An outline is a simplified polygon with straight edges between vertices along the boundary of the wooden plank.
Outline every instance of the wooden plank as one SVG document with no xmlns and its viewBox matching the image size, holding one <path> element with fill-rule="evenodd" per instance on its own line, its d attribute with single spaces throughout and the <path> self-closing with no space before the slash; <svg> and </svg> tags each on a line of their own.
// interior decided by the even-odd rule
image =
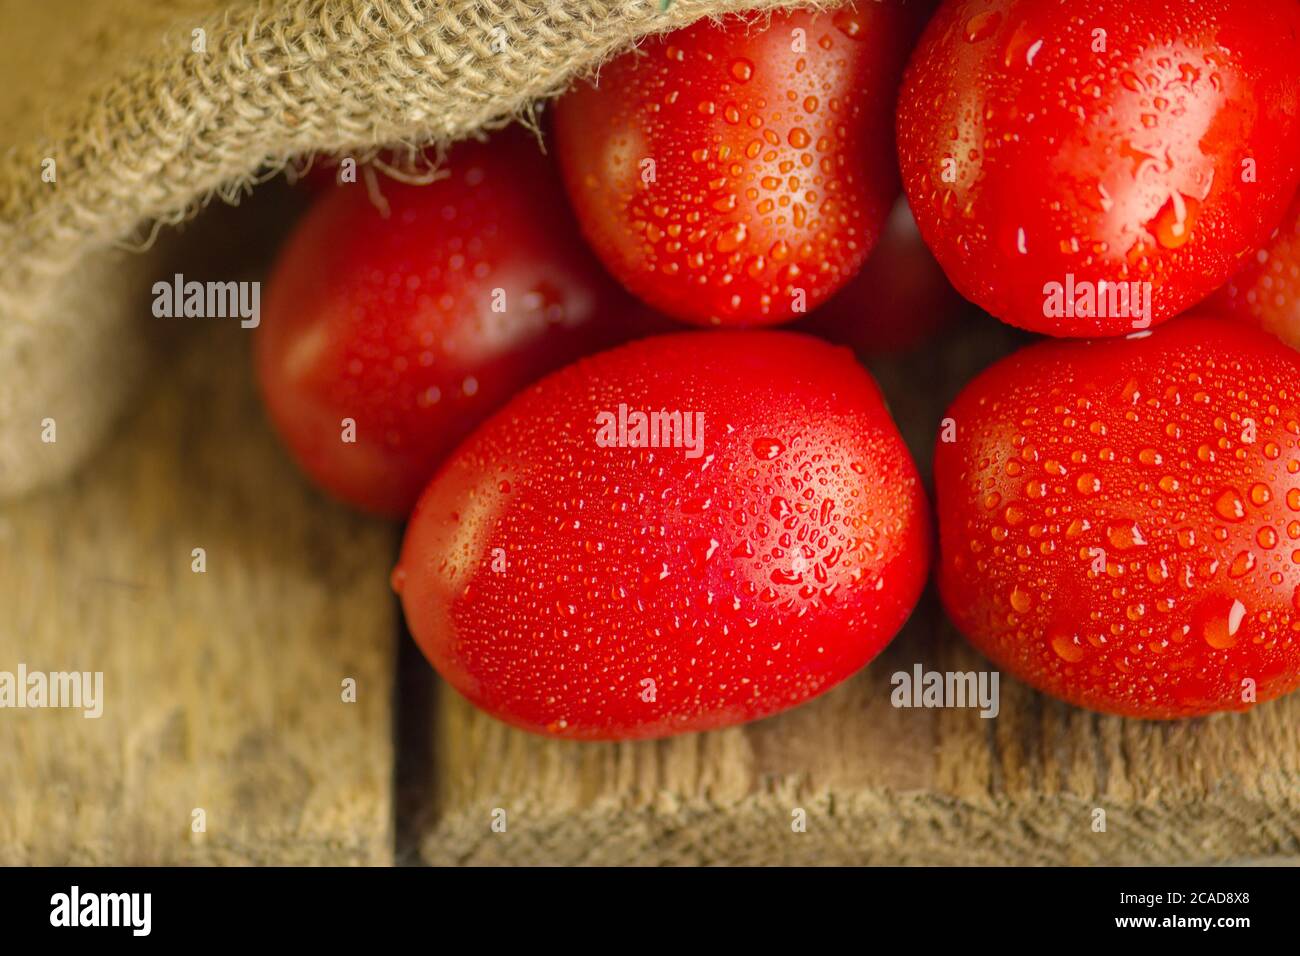
<svg viewBox="0 0 1300 956">
<path fill-rule="evenodd" d="M 1174 723 L 1132 721 L 1092 714 L 1042 696 L 1003 674 L 1000 714 L 984 720 L 973 710 L 896 709 L 890 704 L 891 675 L 919 663 L 927 670 L 987 670 L 990 666 L 951 629 L 931 592 L 895 643 L 863 673 L 808 706 L 741 728 L 656 742 L 593 745 L 545 740 L 513 730 L 479 713 L 441 683 L 426 714 L 430 799 L 415 830 L 425 862 L 491 864 L 631 863 L 644 864 L 1101 864 L 1227 862 L 1252 857 L 1275 862 L 1300 858 L 1300 693 L 1237 715 Z M 1024 340 L 990 319 L 966 325 L 943 350 L 872 364 L 926 475 L 938 423 L 953 394 L 976 370 Z M 807 815 L 806 833 L 792 829 L 797 808 Z M 496 810 L 505 810 L 505 832 L 492 829 Z M 1094 831 L 1097 809 L 1105 812 L 1105 832 Z"/>
<path fill-rule="evenodd" d="M 392 681 L 396 608 L 387 586 L 397 530 L 325 501 L 299 477 L 268 431 L 250 380 L 247 332 L 230 320 L 188 320 L 211 323 L 186 347 L 109 448 L 79 476 L 64 486 L 0 509 L 0 669 L 103 671 L 104 706 L 99 720 L 68 710 L 0 710 L 0 864 L 380 864 L 392 860 Z M 357 703 L 343 702 L 343 679 L 356 680 Z M 194 548 L 206 550 L 206 573 L 192 571 Z M 207 832 L 193 833 L 193 810 L 205 810 Z M 35 425 L 32 454 L 41 453 Z"/>
</svg>

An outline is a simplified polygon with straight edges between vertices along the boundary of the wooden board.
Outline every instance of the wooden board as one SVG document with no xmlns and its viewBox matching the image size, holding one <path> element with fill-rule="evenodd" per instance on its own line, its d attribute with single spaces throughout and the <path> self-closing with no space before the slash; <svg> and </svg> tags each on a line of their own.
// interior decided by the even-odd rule
<svg viewBox="0 0 1300 956">
<path fill-rule="evenodd" d="M 545 863 L 1163 863 L 1300 860 L 1300 693 L 1245 714 L 1161 725 L 1102 717 L 1047 699 L 1004 677 L 999 717 L 987 721 L 966 710 L 903 710 L 890 706 L 890 676 L 898 670 L 986 670 L 927 595 L 904 633 L 863 673 L 810 705 L 746 727 L 652 743 L 594 745 L 545 741 L 480 715 L 437 680 L 401 628 L 387 581 L 398 529 L 358 517 L 313 493 L 269 434 L 248 374 L 248 332 L 219 323 L 167 345 L 168 359 L 136 412 L 89 469 L 64 486 L 0 509 L 0 669 L 102 670 L 107 704 L 99 721 L 65 710 L 0 711 L 0 863 Z M 938 421 L 953 393 L 979 368 L 1023 339 L 987 319 L 967 325 L 941 349 L 872 364 L 926 475 Z M 249 244 L 249 223 L 292 223 L 293 211 L 265 187 L 251 210 L 211 210 L 198 230 L 168 241 L 168 255 L 202 254 L 205 278 L 237 276 L 238 261 L 267 262 L 273 239 Z M 341 681 L 357 680 L 358 702 L 342 702 Z M 190 570 L 195 547 L 206 549 L 207 572 Z M 191 832 L 195 808 L 206 811 L 206 833 Z M 792 829 L 797 809 L 806 815 L 806 832 Z M 1097 810 L 1105 811 L 1105 833 L 1093 830 Z"/>
<path fill-rule="evenodd" d="M 864 672 L 807 706 L 742 728 L 657 742 L 591 745 L 543 740 L 509 728 L 475 711 L 445 685 L 438 685 L 426 715 L 429 785 L 435 796 L 416 827 L 422 859 L 434 864 L 1154 864 L 1230 862 L 1252 857 L 1278 862 L 1300 858 L 1300 693 L 1240 715 L 1171 723 L 1143 722 L 1100 716 L 1051 700 L 1002 675 L 1000 714 L 985 720 L 972 710 L 894 709 L 890 675 L 919 663 L 927 670 L 987 670 L 991 667 L 955 633 L 929 592 L 904 631 Z M 942 350 L 873 365 L 925 475 L 942 412 L 955 392 L 980 367 L 1020 342 L 1016 334 L 986 319 L 966 325 Z M 805 832 L 795 832 L 799 809 L 806 817 Z"/>
<path fill-rule="evenodd" d="M 387 582 L 397 530 L 326 502 L 299 477 L 270 434 L 250 383 L 247 332 L 222 319 L 186 343 L 174 343 L 168 369 L 106 451 L 68 484 L 0 509 L 0 669 L 103 671 L 104 707 L 98 720 L 70 710 L 0 710 L 0 864 L 380 864 L 392 861 L 392 700 L 396 613 Z M 357 702 L 342 701 L 343 679 L 356 680 Z M 192 571 L 194 548 L 206 550 L 206 572 Z M 193 832 L 194 809 L 206 812 L 206 832 Z"/>
</svg>

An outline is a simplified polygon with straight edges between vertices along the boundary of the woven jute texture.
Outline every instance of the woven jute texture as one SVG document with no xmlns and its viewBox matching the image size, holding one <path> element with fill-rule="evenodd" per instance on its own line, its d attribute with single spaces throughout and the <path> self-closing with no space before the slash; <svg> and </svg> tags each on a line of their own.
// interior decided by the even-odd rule
<svg viewBox="0 0 1300 956">
<path fill-rule="evenodd" d="M 166 224 L 182 221 L 215 196 L 233 200 L 270 172 L 311 152 L 358 153 L 386 144 L 448 143 L 529 113 L 530 107 L 645 35 L 675 29 L 704 16 L 787 7 L 835 4 L 765 0 L 674 0 L 662 11 L 661 0 L 112 0 L 0 0 L 0 496 L 18 494 L 70 472 L 98 444 L 122 409 L 149 360 L 147 290 L 160 277 L 155 253 L 170 239 Z M 50 443 L 47 419 L 54 421 L 56 441 Z"/>
</svg>

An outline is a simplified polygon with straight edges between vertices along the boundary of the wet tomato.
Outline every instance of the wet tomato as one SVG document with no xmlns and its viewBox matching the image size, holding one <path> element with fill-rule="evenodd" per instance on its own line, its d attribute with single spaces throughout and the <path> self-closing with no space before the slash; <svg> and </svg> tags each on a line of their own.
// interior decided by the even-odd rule
<svg viewBox="0 0 1300 956">
<path fill-rule="evenodd" d="M 1042 343 L 1017 352 L 974 379 L 952 406 L 937 448 L 935 474 L 941 542 L 940 594 L 954 622 L 991 660 L 1034 686 L 1079 706 L 1133 717 L 1176 718 L 1246 708 L 1290 691 L 1300 684 L 1300 356 L 1260 331 L 1218 318 L 1188 316 L 1136 338 Z"/>
<path fill-rule="evenodd" d="M 644 44 L 601 68 L 598 87 L 581 82 L 557 102 L 555 127 L 564 178 L 584 232 L 609 270 L 636 295 L 668 315 L 697 324 L 749 325 L 778 323 L 812 310 L 855 275 L 873 245 L 898 189 L 891 108 L 917 14 L 897 2 L 869 2 L 829 13 L 777 12 L 765 25 L 731 18 L 720 24 L 706 20 Z"/>
<path fill-rule="evenodd" d="M 1294 60 L 1300 37 L 1300 6 L 1290 0 L 1199 0 L 1096 0 L 1085 5 L 1048 0 L 947 0 L 931 21 L 907 69 L 898 110 L 898 143 L 904 185 L 923 235 L 957 289 L 989 312 L 1017 326 L 1054 335 L 1115 335 L 1158 324 L 1205 298 L 1232 275 L 1241 258 L 1267 238 L 1296 190 L 1299 82 Z"/>
<path fill-rule="evenodd" d="M 381 182 L 385 210 L 375 206 L 362 182 L 326 189 L 293 234 L 275 266 L 255 347 L 258 376 L 270 417 L 301 467 L 332 495 L 370 512 L 403 518 L 440 461 L 471 429 L 526 384 L 582 355 L 618 342 L 645 310 L 607 277 L 579 237 L 552 166 L 527 134 L 510 130 L 487 144 L 467 143 L 454 148 L 447 162 L 448 176 L 428 185 Z"/>
<path fill-rule="evenodd" d="M 926 578 L 930 547 L 929 518 L 918 474 L 872 380 L 846 350 L 789 332 L 684 333 L 650 338 L 583 360 L 524 391 L 468 439 L 439 471 L 412 515 L 394 579 L 412 634 L 442 676 L 476 705 L 531 732 L 582 739 L 646 738 L 726 726 L 792 707 L 841 681 L 876 656 L 908 617 Z M 664 415 L 644 430 L 636 416 Z"/>
</svg>

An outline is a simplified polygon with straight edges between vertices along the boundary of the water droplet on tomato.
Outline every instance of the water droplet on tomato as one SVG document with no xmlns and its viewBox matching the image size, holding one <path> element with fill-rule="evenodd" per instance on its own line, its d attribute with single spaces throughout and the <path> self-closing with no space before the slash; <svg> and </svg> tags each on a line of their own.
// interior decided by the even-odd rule
<svg viewBox="0 0 1300 956">
<path fill-rule="evenodd" d="M 1214 504 L 1214 510 L 1222 519 L 1236 523 L 1245 519 L 1245 506 L 1240 494 L 1236 489 L 1226 488 L 1220 494 Z"/>
<path fill-rule="evenodd" d="M 1063 660 L 1069 663 L 1077 663 L 1083 659 L 1086 654 L 1086 648 L 1075 638 L 1060 635 L 1052 639 L 1051 645 L 1055 653 Z"/>
<path fill-rule="evenodd" d="M 842 34 L 851 39 L 856 40 L 862 39 L 864 31 L 864 25 L 860 14 L 850 9 L 842 9 L 834 15 L 833 24 Z"/>
<path fill-rule="evenodd" d="M 773 570 L 770 575 L 770 580 L 775 584 L 781 584 L 790 585 L 800 583 L 803 579 L 802 574 L 796 572 L 778 568 Z"/>
<path fill-rule="evenodd" d="M 730 72 L 733 78 L 739 82 L 743 83 L 747 82 L 752 78 L 754 71 L 754 65 L 752 61 L 743 57 L 739 57 L 732 62 L 730 68 Z"/>
<path fill-rule="evenodd" d="M 1162 247 L 1169 249 L 1179 249 L 1190 237 L 1192 223 L 1197 205 L 1196 201 L 1175 191 L 1153 219 L 1146 226 Z"/>
<path fill-rule="evenodd" d="M 1147 542 L 1142 535 L 1140 528 L 1136 524 L 1112 525 L 1107 531 L 1107 537 L 1112 546 L 1119 550 L 1130 550 L 1137 547 L 1145 546 Z"/>
<path fill-rule="evenodd" d="M 1164 583 L 1168 578 L 1168 570 L 1165 560 L 1147 562 L 1146 570 L 1147 578 L 1152 584 L 1159 585 Z"/>
<path fill-rule="evenodd" d="M 1254 554 L 1249 551 L 1242 551 L 1236 555 L 1232 563 L 1229 568 L 1229 576 L 1235 579 L 1243 577 L 1253 571 L 1256 565 L 1256 559 Z"/>
<path fill-rule="evenodd" d="M 970 17 L 965 26 L 965 38 L 967 42 L 974 43 L 987 39 L 996 31 L 1001 21 L 1001 13 L 997 11 L 989 11 Z"/>
<path fill-rule="evenodd" d="M 721 543 L 712 537 L 700 537 L 690 541 L 687 547 L 693 562 L 693 570 L 696 575 L 702 574 L 707 564 Z"/>
<path fill-rule="evenodd" d="M 1206 643 L 1216 649 L 1228 649 L 1235 645 L 1240 637 L 1240 628 L 1246 614 L 1246 606 L 1239 600 L 1225 596 L 1215 596 L 1206 599 L 1197 607 L 1193 617 Z"/>
<path fill-rule="evenodd" d="M 728 253 L 736 250 L 747 239 L 747 229 L 743 223 L 735 223 L 723 230 L 717 237 L 714 244 L 717 251 L 723 253 Z"/>
</svg>

